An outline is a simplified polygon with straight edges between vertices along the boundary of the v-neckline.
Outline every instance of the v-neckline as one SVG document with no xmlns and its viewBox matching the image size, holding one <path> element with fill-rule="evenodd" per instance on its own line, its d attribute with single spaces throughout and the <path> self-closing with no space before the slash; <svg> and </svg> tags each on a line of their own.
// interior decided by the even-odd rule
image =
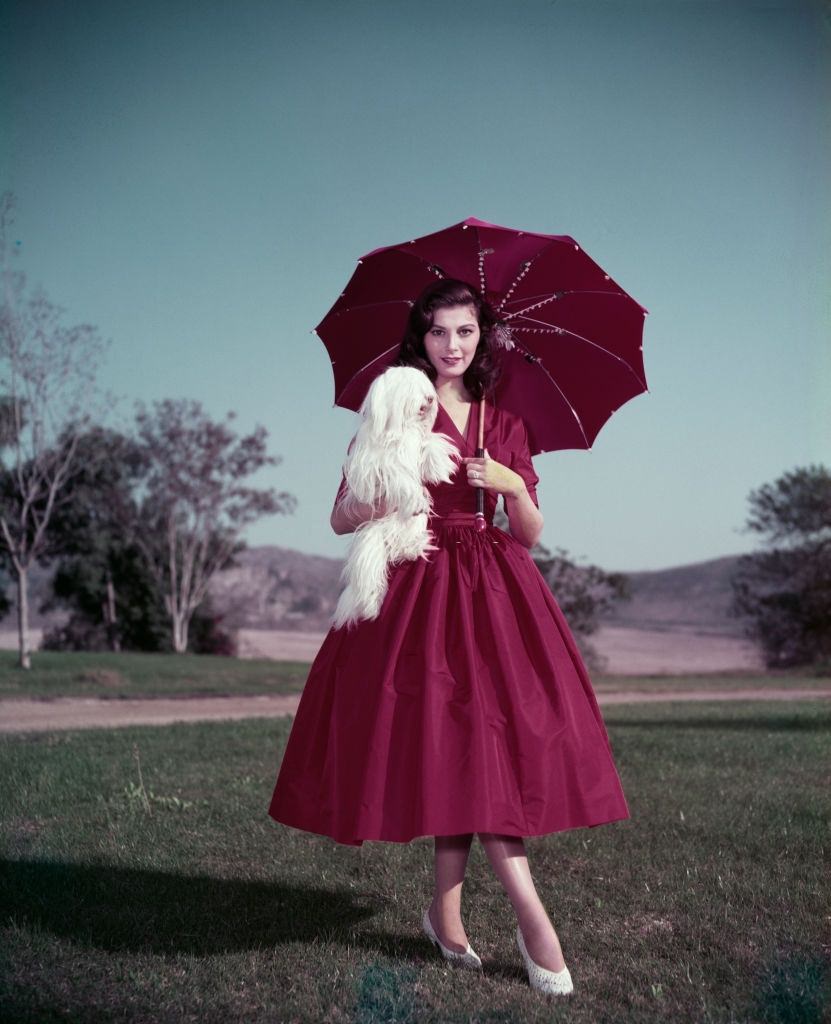
<svg viewBox="0 0 831 1024">
<path fill-rule="evenodd" d="M 473 415 L 474 406 L 479 404 L 473 399 L 469 404 L 467 419 L 465 426 L 464 432 L 460 431 L 447 409 L 439 402 L 439 407 L 457 435 L 462 441 L 465 446 L 469 447 L 469 437 Z"/>
</svg>

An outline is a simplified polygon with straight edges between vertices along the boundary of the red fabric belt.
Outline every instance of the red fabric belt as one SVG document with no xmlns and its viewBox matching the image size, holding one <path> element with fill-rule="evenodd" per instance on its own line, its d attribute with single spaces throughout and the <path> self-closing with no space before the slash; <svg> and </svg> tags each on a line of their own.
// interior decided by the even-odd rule
<svg viewBox="0 0 831 1024">
<path fill-rule="evenodd" d="M 429 517 L 428 523 L 431 528 L 446 526 L 468 526 L 473 527 L 476 521 L 476 517 L 474 513 L 455 511 L 443 515 L 433 514 Z M 489 526 L 493 524 L 493 520 L 486 517 L 486 522 Z"/>
</svg>

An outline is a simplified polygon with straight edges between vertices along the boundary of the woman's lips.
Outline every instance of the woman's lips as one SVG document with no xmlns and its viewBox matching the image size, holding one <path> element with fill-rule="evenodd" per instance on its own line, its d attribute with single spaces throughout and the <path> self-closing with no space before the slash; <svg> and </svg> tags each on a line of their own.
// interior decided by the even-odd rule
<svg viewBox="0 0 831 1024">
<path fill-rule="evenodd" d="M 454 365 L 457 363 L 461 362 L 461 358 L 448 358 L 442 357 L 442 361 L 449 365 Z"/>
</svg>

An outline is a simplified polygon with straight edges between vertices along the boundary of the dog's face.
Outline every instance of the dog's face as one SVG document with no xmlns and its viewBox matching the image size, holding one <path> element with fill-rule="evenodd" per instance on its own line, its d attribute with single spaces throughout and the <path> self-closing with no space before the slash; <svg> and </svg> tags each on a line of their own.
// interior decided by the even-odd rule
<svg viewBox="0 0 831 1024">
<path fill-rule="evenodd" d="M 391 367 L 373 381 L 360 412 L 371 423 L 372 431 L 376 436 L 397 435 L 418 425 L 426 435 L 432 430 L 438 411 L 438 401 L 434 387 L 425 373 L 413 367 Z"/>
</svg>

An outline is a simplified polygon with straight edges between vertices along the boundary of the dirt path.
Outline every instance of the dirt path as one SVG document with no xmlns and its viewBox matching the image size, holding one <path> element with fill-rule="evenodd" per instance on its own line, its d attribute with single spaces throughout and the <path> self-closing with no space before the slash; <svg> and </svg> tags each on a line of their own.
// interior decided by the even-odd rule
<svg viewBox="0 0 831 1024">
<path fill-rule="evenodd" d="M 176 722 L 211 721 L 278 717 L 295 713 L 300 695 L 267 696 L 192 698 L 109 699 L 71 697 L 39 700 L 8 699 L 0 702 L 0 733 L 13 733 L 75 729 L 120 727 L 134 725 L 170 724 Z M 752 700 L 781 701 L 831 699 L 831 689 L 742 689 L 725 691 L 700 690 L 645 692 L 610 692 L 597 694 L 599 705 L 677 701 L 690 702 Z"/>
</svg>

